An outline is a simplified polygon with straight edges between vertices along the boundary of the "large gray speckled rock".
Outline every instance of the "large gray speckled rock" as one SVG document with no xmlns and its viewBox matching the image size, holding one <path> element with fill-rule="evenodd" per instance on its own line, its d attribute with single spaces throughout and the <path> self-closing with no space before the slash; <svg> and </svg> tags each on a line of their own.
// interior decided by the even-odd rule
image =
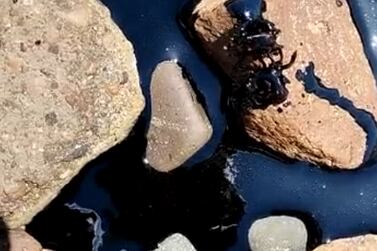
<svg viewBox="0 0 377 251">
<path fill-rule="evenodd" d="M 196 96 L 188 80 L 183 75 L 182 70 L 176 62 L 166 61 L 159 64 L 153 73 L 151 84 L 152 116 L 151 122 L 147 137 L 148 141 L 146 154 L 146 158 L 150 165 L 157 170 L 165 172 L 171 171 L 181 165 L 201 148 L 210 138 L 212 134 L 212 127 L 202 106 L 197 100 Z"/>
<path fill-rule="evenodd" d="M 158 248 L 154 251 L 197 251 L 194 247 L 186 237 L 178 233 L 171 235 L 158 245 Z"/>
<path fill-rule="evenodd" d="M 97 0 L 20 0 L 16 1 L 0 0 L 0 183 L 0 215 L 9 227 L 13 228 L 28 223 L 35 214 L 44 208 L 79 171 L 88 162 L 125 138 L 144 106 L 144 99 L 141 92 L 132 46 L 111 19 L 109 11 Z"/>
<path fill-rule="evenodd" d="M 262 219 L 256 221 L 252 225 L 249 231 L 249 240 L 250 248 L 254 251 L 305 251 L 308 237 L 306 228 L 303 222 L 297 218 L 285 216 L 273 216 Z"/>
</svg>

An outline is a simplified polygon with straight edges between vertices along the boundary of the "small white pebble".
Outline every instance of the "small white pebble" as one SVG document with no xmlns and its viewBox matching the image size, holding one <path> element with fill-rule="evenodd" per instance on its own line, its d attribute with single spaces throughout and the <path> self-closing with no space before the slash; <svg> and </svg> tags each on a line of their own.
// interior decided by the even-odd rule
<svg viewBox="0 0 377 251">
<path fill-rule="evenodd" d="M 143 160 L 142 160 L 144 164 L 147 164 L 145 165 L 149 164 L 149 162 L 147 158 L 143 158 Z"/>
<path fill-rule="evenodd" d="M 162 242 L 158 244 L 158 248 L 154 250 L 156 251 L 196 251 L 196 250 L 189 240 L 184 236 L 178 233 L 172 235 L 167 238 Z"/>
<path fill-rule="evenodd" d="M 250 12 L 251 11 L 245 11 L 244 15 L 245 15 L 246 18 L 250 19 L 250 15 L 251 17 Z"/>
<path fill-rule="evenodd" d="M 295 251 L 301 250 L 305 250 L 306 245 L 308 236 L 306 228 L 303 222 L 299 219 L 293 217 L 287 216 L 272 216 L 266 218 L 260 219 L 254 222 L 253 223 L 249 230 L 248 239 L 251 250 L 256 251 L 290 250 Z"/>
</svg>

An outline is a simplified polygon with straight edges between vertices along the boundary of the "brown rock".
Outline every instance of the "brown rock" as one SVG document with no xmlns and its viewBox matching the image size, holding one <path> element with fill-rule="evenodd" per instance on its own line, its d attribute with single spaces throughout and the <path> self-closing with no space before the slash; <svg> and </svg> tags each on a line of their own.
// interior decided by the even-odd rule
<svg viewBox="0 0 377 251">
<path fill-rule="evenodd" d="M 165 61 L 158 65 L 152 75 L 151 88 L 152 116 L 151 122 L 147 137 L 148 141 L 146 154 L 146 158 L 149 164 L 157 170 L 165 172 L 171 171 L 181 165 L 200 149 L 210 138 L 212 134 L 212 127 L 203 108 L 197 100 L 194 92 L 189 82 L 183 75 L 182 70 L 175 62 L 169 61 Z"/>
<path fill-rule="evenodd" d="M 34 215 L 44 208 L 79 171 L 88 162 L 125 138 L 144 106 L 144 99 L 140 89 L 135 57 L 131 45 L 111 19 L 109 11 L 99 2 L 95 0 L 84 1 L 80 0 L 54 1 L 47 0 L 33 1 L 12 1 L 0 0 L 0 59 L 0 78 L 0 215 L 11 229 L 28 223 Z"/>
<path fill-rule="evenodd" d="M 34 238 L 24 231 L 20 230 L 14 230 L 9 232 L 8 239 L 9 239 L 10 249 L 6 249 L 4 250 L 15 251 L 42 251 L 42 247 L 39 242 L 34 239 Z"/>
<path fill-rule="evenodd" d="M 296 77 L 296 73 L 308 66 L 310 61 L 315 63 L 315 73 L 322 81 L 325 86 L 338 89 L 341 95 L 352 101 L 357 107 L 365 110 L 376 116 L 377 112 L 376 105 L 377 95 L 375 83 L 371 70 L 363 50 L 361 40 L 353 23 L 346 0 L 341 8 L 336 6 L 336 1 L 325 1 L 297 0 L 289 1 L 279 0 L 277 1 L 267 1 L 267 11 L 265 17 L 276 24 L 281 31 L 278 42 L 284 46 L 284 55 L 291 55 L 297 50 L 298 57 L 293 66 L 284 72 L 291 82 L 288 86 L 289 92 L 287 101 L 279 106 L 269 106 L 266 110 L 256 109 L 249 109 L 244 118 L 244 122 L 247 133 L 256 140 L 264 143 L 271 148 L 293 158 L 301 159 L 320 164 L 347 169 L 356 168 L 362 163 L 366 146 L 366 134 L 349 112 L 338 106 L 331 105 L 328 101 L 305 91 L 303 84 Z M 234 66 L 238 59 L 232 51 L 224 48 L 229 44 L 230 35 L 234 27 L 236 20 L 231 17 L 225 5 L 226 0 L 202 0 L 195 9 L 196 18 L 194 26 L 199 38 L 208 52 L 229 76 L 235 78 Z"/>
<path fill-rule="evenodd" d="M 377 250 L 377 236 L 375 235 L 364 235 L 366 236 L 361 236 L 350 238 L 341 239 L 335 240 L 327 244 L 322 245 L 315 249 L 314 251 L 373 251 Z"/>
<path fill-rule="evenodd" d="M 297 0 L 293 1 L 269 1 L 266 17 L 275 24 L 283 31 L 279 37 L 279 43 L 284 45 L 284 49 L 285 55 L 291 55 L 294 51 L 298 51 L 297 63 L 295 66 L 287 70 L 287 76 L 293 82 L 292 86 L 300 85 L 295 77 L 296 71 L 302 67 L 308 65 L 312 60 L 316 67 L 316 75 L 321 78 L 323 84 L 328 87 L 338 89 L 341 95 L 353 101 L 356 107 L 367 111 L 377 117 L 377 88 L 371 68 L 365 55 L 361 39 L 357 29 L 354 24 L 347 1 L 341 0 L 343 4 L 339 7 L 336 1 L 324 1 Z"/>
</svg>

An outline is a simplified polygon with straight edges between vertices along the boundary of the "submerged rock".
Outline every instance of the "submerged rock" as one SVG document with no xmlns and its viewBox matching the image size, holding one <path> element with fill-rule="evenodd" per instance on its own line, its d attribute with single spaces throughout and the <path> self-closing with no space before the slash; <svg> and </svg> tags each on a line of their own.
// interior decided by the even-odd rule
<svg viewBox="0 0 377 251">
<path fill-rule="evenodd" d="M 57 1 L 42 0 L 38 1 L 0 1 L 0 58 L 5 59 L 0 62 L 0 203 L 0 216 L 11 229 L 28 223 L 34 215 L 44 208 L 79 171 L 85 164 L 125 138 L 144 106 L 144 99 L 141 92 L 132 46 L 111 19 L 109 11 L 98 1 L 94 0 L 85 1 L 77 0 Z"/>
<path fill-rule="evenodd" d="M 297 218 L 285 216 L 274 216 L 258 220 L 253 223 L 249 231 L 249 240 L 250 248 L 254 251 L 304 251 L 306 250 L 307 240 L 308 237 L 306 228 L 303 222 Z"/>
<path fill-rule="evenodd" d="M 354 250 L 361 251 L 373 251 L 377 250 L 377 236 L 369 234 L 369 235 L 355 237 L 351 238 L 347 238 L 335 240 L 330 242 L 330 243 L 322 245 L 315 249 L 314 251 L 356 251 Z"/>
<path fill-rule="evenodd" d="M 158 171 L 167 172 L 176 168 L 182 164 L 200 149 L 210 138 L 212 134 L 212 127 L 202 106 L 198 101 L 194 92 L 189 82 L 183 74 L 182 70 L 175 62 L 169 61 L 165 61 L 158 65 L 152 75 L 151 88 L 152 116 L 150 127 L 147 136 L 148 143 L 147 145 L 146 158 L 149 164 Z"/>
<path fill-rule="evenodd" d="M 158 247 L 155 251 L 194 251 L 196 250 L 194 247 L 186 237 L 178 233 L 172 235 L 159 244 L 158 243 Z"/>
<path fill-rule="evenodd" d="M 260 93 L 269 97 L 276 92 L 281 94 L 277 100 L 271 100 L 270 105 L 263 109 L 252 107 L 241 112 L 246 132 L 253 138 L 265 144 L 272 149 L 291 157 L 333 167 L 352 169 L 358 167 L 363 161 L 366 149 L 367 137 L 364 119 L 367 117 L 375 130 L 373 115 L 377 116 L 377 94 L 374 77 L 363 50 L 362 42 L 353 21 L 346 0 L 339 8 L 336 1 L 318 1 L 302 0 L 282 1 L 266 1 L 266 11 L 263 15 L 264 29 L 280 29 L 280 33 L 264 33 L 268 39 L 259 42 L 277 48 L 282 45 L 282 61 L 265 66 L 267 73 L 276 68 L 280 73 L 272 76 L 273 81 L 282 81 L 285 77 L 291 82 L 286 84 L 289 93 L 286 98 L 284 89 L 276 90 L 273 82 L 271 95 L 266 95 L 262 89 Z M 192 22 L 197 36 L 208 53 L 230 78 L 237 81 L 241 78 L 237 67 L 240 62 L 252 72 L 256 71 L 254 78 L 261 79 L 261 74 L 255 70 L 256 65 L 261 67 L 262 63 L 257 60 L 253 62 L 253 55 L 240 61 L 239 47 L 233 49 L 234 37 L 240 26 L 229 6 L 230 1 L 222 0 L 201 0 L 195 9 Z M 319 88 L 313 89 L 308 78 L 315 81 Z M 334 98 L 334 92 L 322 87 L 338 89 Z M 287 69 L 283 66 L 291 60 L 292 65 Z M 295 51 L 297 51 L 297 59 L 293 60 Z M 256 12 L 253 10 L 242 14 Z M 232 3 L 243 2 L 239 0 Z"/>
</svg>

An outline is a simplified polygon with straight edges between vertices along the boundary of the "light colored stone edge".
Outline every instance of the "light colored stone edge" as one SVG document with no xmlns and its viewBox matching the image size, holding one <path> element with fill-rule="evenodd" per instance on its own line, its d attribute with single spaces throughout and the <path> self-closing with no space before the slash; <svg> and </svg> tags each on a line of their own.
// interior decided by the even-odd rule
<svg viewBox="0 0 377 251">
<path fill-rule="evenodd" d="M 377 250 L 377 236 L 372 234 L 368 234 L 368 235 L 346 238 L 338 239 L 322 245 L 313 250 L 314 251 L 373 251 Z"/>
<path fill-rule="evenodd" d="M 174 251 L 169 248 L 173 245 L 178 245 L 182 248 L 185 248 L 182 250 L 175 250 L 178 251 L 194 251 L 196 250 L 188 238 L 183 235 L 179 233 L 174 233 L 176 234 L 173 234 L 168 237 L 160 243 L 158 244 L 158 248 L 153 251 Z"/>
</svg>

